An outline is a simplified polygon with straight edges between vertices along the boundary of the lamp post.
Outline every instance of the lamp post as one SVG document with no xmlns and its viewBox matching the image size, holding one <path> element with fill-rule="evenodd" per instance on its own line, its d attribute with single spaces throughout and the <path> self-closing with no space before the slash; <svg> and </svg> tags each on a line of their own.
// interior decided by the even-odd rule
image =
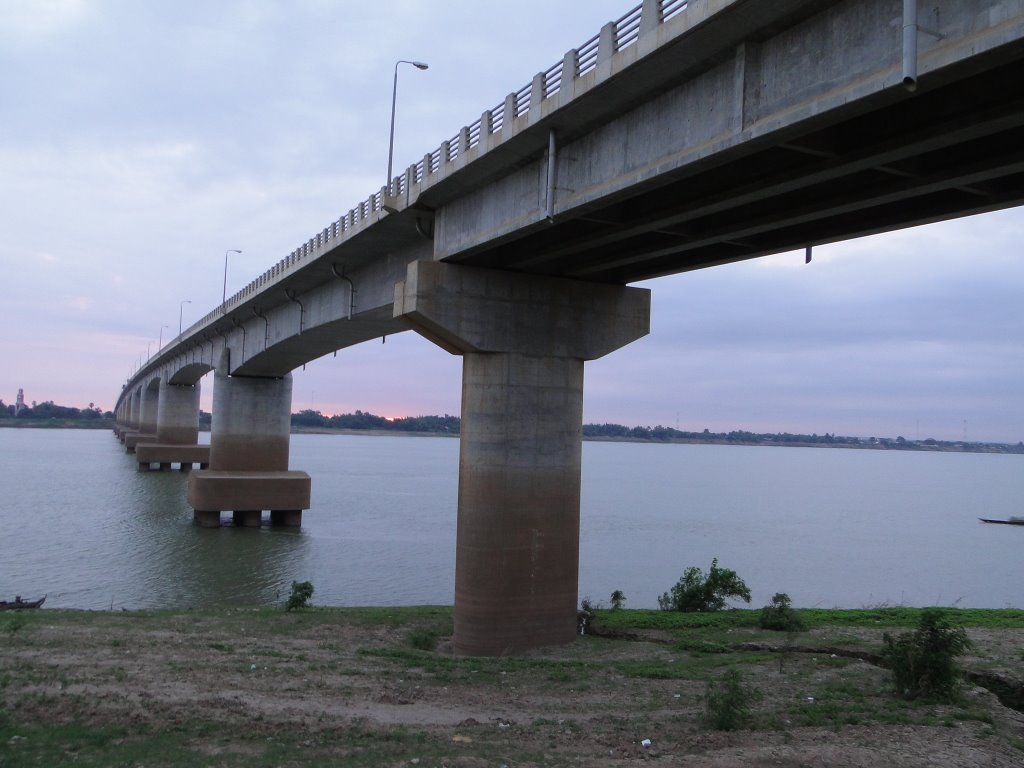
<svg viewBox="0 0 1024 768">
<path fill-rule="evenodd" d="M 387 188 L 390 192 L 390 188 L 392 181 L 392 168 L 394 137 L 396 104 L 397 96 L 397 87 L 398 65 L 404 63 L 409 64 L 420 70 L 424 70 L 428 69 L 428 65 L 424 62 L 405 60 L 397 60 L 394 69 L 393 94 L 391 116 L 387 178 Z"/>
<path fill-rule="evenodd" d="M 162 332 L 164 328 L 168 328 L 168 325 L 162 325 L 160 329 L 158 340 L 158 354 L 162 347 Z"/>
<path fill-rule="evenodd" d="M 179 339 L 182 334 L 182 327 L 183 307 L 185 303 L 191 303 L 191 300 L 184 300 L 180 302 L 179 313 Z M 225 287 L 226 290 L 226 284 Z"/>
<path fill-rule="evenodd" d="M 225 251 L 224 271 L 224 275 L 222 297 L 222 314 L 226 313 L 226 284 L 228 261 L 228 254 L 232 252 L 241 254 L 243 252 L 238 249 L 229 249 Z"/>
</svg>

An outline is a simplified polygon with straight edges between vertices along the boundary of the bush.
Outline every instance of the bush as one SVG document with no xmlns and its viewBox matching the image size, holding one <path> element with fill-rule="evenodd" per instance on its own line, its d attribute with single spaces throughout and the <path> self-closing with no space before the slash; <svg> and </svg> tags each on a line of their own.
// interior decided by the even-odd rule
<svg viewBox="0 0 1024 768">
<path fill-rule="evenodd" d="M 912 632 L 902 633 L 894 638 L 887 633 L 883 635 L 884 646 L 883 657 L 891 668 L 896 692 L 908 700 L 921 697 L 943 701 L 952 701 L 956 699 L 960 682 L 960 671 L 955 659 L 967 651 L 971 645 L 964 629 L 948 625 L 942 609 L 931 608 L 922 612 L 918 628 Z"/>
<path fill-rule="evenodd" d="M 733 731 L 743 727 L 751 718 L 751 706 L 758 698 L 758 694 L 744 686 L 741 673 L 736 669 L 729 669 L 718 682 L 711 681 L 707 685 L 705 696 L 705 711 L 702 719 L 706 726 L 715 730 Z"/>
<path fill-rule="evenodd" d="M 807 628 L 799 612 L 791 606 L 791 601 L 787 593 L 776 593 L 772 599 L 771 604 L 762 608 L 758 623 L 761 628 L 774 631 L 797 632 L 804 632 Z"/>
<path fill-rule="evenodd" d="M 289 611 L 308 607 L 311 598 L 314 592 L 314 587 L 310 581 L 300 582 L 293 581 L 291 585 L 291 593 L 286 604 L 286 610 Z"/>
<path fill-rule="evenodd" d="M 416 629 L 410 632 L 408 638 L 411 646 L 417 650 L 430 651 L 432 652 L 436 650 L 439 638 L 437 632 L 427 629 Z"/>
<path fill-rule="evenodd" d="M 616 590 L 611 593 L 610 600 L 611 610 L 616 611 L 621 609 L 626 601 L 626 597 L 621 590 Z"/>
<path fill-rule="evenodd" d="M 750 590 L 733 570 L 719 568 L 717 558 L 712 561 L 710 570 L 706 578 L 700 568 L 690 566 L 671 590 L 657 599 L 660 609 L 686 612 L 709 612 L 723 610 L 726 606 L 726 598 L 739 598 L 749 603 L 751 599 Z"/>
</svg>

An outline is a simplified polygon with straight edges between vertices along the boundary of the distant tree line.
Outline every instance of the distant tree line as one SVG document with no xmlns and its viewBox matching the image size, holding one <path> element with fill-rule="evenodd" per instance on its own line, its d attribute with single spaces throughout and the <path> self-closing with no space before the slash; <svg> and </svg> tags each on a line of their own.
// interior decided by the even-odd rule
<svg viewBox="0 0 1024 768">
<path fill-rule="evenodd" d="M 377 430 L 449 434 L 458 435 L 460 431 L 460 417 L 448 415 L 440 416 L 423 416 L 388 418 L 357 410 L 353 413 L 339 414 L 331 416 L 325 416 L 318 411 L 307 409 L 291 415 L 291 424 L 298 427 L 357 430 Z"/>
<path fill-rule="evenodd" d="M 618 424 L 584 424 L 583 429 L 583 437 L 596 438 L 625 438 L 639 440 L 667 441 L 676 440 L 713 442 L 803 444 L 858 445 L 862 442 L 858 438 L 838 436 L 828 433 L 820 436 L 816 434 L 807 435 L 784 433 L 757 433 L 741 430 L 726 432 L 712 432 L 706 428 L 700 432 L 684 431 L 659 425 L 654 427 L 628 427 Z"/>
<path fill-rule="evenodd" d="M 1013 453 L 1024 453 L 1024 441 L 1014 445 L 994 443 L 974 443 L 962 441 L 942 441 L 931 438 L 920 440 L 908 440 L 903 437 L 889 438 L 837 436 L 833 433 L 817 434 L 757 433 L 741 430 L 726 432 L 712 432 L 706 428 L 700 432 L 683 431 L 669 427 L 626 427 L 620 424 L 584 424 L 583 437 L 594 439 L 625 439 L 629 440 L 702 442 L 720 444 L 766 445 L 801 445 L 869 448 L 899 450 L 932 450 Z"/>
<path fill-rule="evenodd" d="M 868 448 L 896 450 L 990 452 L 1024 454 L 1024 441 L 1015 444 L 983 443 L 960 441 L 942 441 L 931 438 L 920 440 L 908 440 L 901 436 L 894 438 L 861 438 L 826 434 L 756 433 L 744 430 L 713 432 L 706 428 L 700 432 L 688 431 L 662 426 L 648 427 L 606 423 L 582 425 L 583 437 L 591 439 L 612 439 L 636 441 L 706 443 L 750 445 L 801 445 Z M 306 409 L 291 415 L 291 426 L 310 429 L 368 430 L 459 435 L 461 423 L 459 416 L 424 415 L 411 417 L 388 418 L 359 410 L 350 413 L 327 416 L 316 410 Z M 31 424 L 61 426 L 60 422 L 77 422 L 76 426 L 102 426 L 115 417 L 111 411 L 104 412 L 92 403 L 85 409 L 56 405 L 53 401 L 33 402 L 30 407 L 23 407 L 16 417 L 25 427 Z M 6 405 L 0 398 L 0 422 L 15 418 L 15 405 Z M 208 429 L 211 423 L 211 413 L 200 410 L 199 426 Z"/>
<path fill-rule="evenodd" d="M 7 405 L 0 398 L 0 418 L 13 418 L 29 420 L 74 420 L 99 421 L 105 419 L 113 419 L 113 413 L 109 411 L 104 412 L 92 403 L 85 409 L 57 405 L 52 401 L 45 401 L 41 403 L 32 402 L 31 407 L 27 406 L 15 413 L 16 408 L 14 404 Z"/>
</svg>

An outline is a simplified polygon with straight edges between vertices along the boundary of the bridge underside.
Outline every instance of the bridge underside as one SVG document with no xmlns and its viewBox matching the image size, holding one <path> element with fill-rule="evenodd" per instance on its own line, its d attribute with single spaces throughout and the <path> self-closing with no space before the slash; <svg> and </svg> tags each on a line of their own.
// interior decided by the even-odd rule
<svg viewBox="0 0 1024 768">
<path fill-rule="evenodd" d="M 942 73 L 942 81 L 923 79 L 915 94 L 896 87 L 790 128 L 755 138 L 630 190 L 571 210 L 500 244 L 452 255 L 447 261 L 619 284 L 1017 205 L 1024 200 L 1024 56 L 1019 44 Z"/>
</svg>

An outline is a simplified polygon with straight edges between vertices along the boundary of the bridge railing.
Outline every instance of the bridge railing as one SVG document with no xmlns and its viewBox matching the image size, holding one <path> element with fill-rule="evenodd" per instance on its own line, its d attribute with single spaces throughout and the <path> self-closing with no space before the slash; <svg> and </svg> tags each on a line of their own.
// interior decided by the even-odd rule
<svg viewBox="0 0 1024 768">
<path fill-rule="evenodd" d="M 483 144 L 486 152 L 492 135 L 505 138 L 521 130 L 515 119 L 527 116 L 543 102 L 556 96 L 572 81 L 588 75 L 614 54 L 636 44 L 642 36 L 687 10 L 688 0 L 645 0 L 619 19 L 605 25 L 599 33 L 565 55 L 562 60 L 536 75 L 530 83 L 510 94 L 499 104 L 483 113 L 480 119 L 463 128 L 384 187 L 370 196 L 292 251 L 288 255 L 189 328 L 187 334 L 198 330 L 258 293 L 268 284 L 349 236 L 352 232 L 376 221 L 388 200 L 407 195 L 413 185 L 429 184 L 444 177 L 447 166 Z"/>
</svg>

